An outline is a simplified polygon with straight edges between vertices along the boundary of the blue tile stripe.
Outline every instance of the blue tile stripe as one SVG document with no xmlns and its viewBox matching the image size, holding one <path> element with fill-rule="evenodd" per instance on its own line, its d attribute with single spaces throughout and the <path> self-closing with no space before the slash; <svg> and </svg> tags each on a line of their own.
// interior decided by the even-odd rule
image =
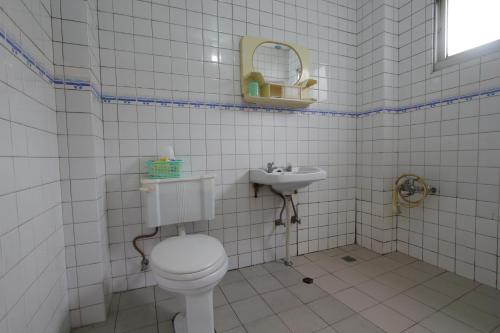
<svg viewBox="0 0 500 333">
<path fill-rule="evenodd" d="M 326 116 L 357 117 L 363 117 L 379 113 L 402 113 L 425 109 L 430 109 L 442 106 L 468 101 L 479 98 L 495 96 L 500 94 L 500 87 L 470 93 L 463 95 L 438 99 L 413 105 L 409 105 L 397 107 L 387 107 L 358 112 L 349 111 L 345 112 L 339 111 L 329 111 L 318 109 L 309 108 L 305 109 L 292 109 L 273 107 L 265 107 L 248 104 L 194 101 L 152 97 L 115 96 L 107 95 L 103 95 L 98 87 L 86 80 L 57 78 L 30 54 L 17 42 L 4 31 L 0 28 L 0 42 L 14 55 L 45 80 L 54 86 L 60 88 L 64 87 L 79 90 L 90 90 L 95 97 L 106 104 L 123 104 L 188 107 L 214 109 L 220 109 L 242 110 L 253 111 L 251 110 L 289 113 L 314 114 Z"/>
</svg>

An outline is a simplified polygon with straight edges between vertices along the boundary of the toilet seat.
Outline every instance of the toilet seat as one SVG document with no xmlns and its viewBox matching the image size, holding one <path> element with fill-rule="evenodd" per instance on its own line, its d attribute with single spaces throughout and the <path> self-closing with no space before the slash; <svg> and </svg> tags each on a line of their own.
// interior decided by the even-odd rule
<svg viewBox="0 0 500 333">
<path fill-rule="evenodd" d="M 221 243 L 216 239 L 207 235 L 195 234 L 168 238 L 155 246 L 152 251 L 150 260 L 152 268 L 155 274 L 164 279 L 176 281 L 190 281 L 202 279 L 218 271 L 222 268 L 227 265 L 227 256 Z"/>
</svg>

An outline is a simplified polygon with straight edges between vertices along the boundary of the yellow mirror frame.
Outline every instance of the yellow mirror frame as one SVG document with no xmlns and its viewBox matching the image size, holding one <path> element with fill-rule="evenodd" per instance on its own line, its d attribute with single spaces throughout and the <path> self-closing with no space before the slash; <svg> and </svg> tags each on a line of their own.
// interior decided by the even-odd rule
<svg viewBox="0 0 500 333">
<path fill-rule="evenodd" d="M 292 108 L 303 108 L 317 101 L 310 97 L 310 87 L 316 84 L 316 80 L 310 78 L 309 65 L 309 50 L 299 45 L 255 37 L 249 36 L 243 36 L 240 41 L 240 61 L 242 97 L 245 102 L 254 104 Z M 292 49 L 298 56 L 301 63 L 302 69 L 301 77 L 297 83 L 293 85 L 289 85 L 266 82 L 262 74 L 253 70 L 253 56 L 257 47 L 265 43 L 272 43 L 284 45 Z M 259 96 L 249 94 L 249 82 L 257 82 L 259 87 Z"/>
</svg>

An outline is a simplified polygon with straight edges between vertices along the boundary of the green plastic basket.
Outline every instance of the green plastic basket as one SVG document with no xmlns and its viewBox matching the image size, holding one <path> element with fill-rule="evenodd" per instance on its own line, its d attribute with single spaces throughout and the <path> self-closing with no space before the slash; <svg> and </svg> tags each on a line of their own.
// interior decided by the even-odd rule
<svg viewBox="0 0 500 333">
<path fill-rule="evenodd" d="M 149 178 L 179 178 L 181 175 L 183 163 L 183 160 L 171 160 L 167 161 L 155 160 L 150 160 L 146 162 Z"/>
</svg>

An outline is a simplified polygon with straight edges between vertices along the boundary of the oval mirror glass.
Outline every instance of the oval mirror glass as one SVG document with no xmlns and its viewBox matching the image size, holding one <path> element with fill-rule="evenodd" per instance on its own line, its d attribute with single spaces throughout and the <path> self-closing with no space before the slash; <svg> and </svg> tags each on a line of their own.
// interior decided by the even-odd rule
<svg viewBox="0 0 500 333">
<path fill-rule="evenodd" d="M 256 48 L 252 59 L 254 71 L 259 72 L 263 75 L 265 81 L 269 83 L 277 83 L 285 85 L 293 85 L 299 82 L 302 72 L 302 66 L 298 54 L 292 49 L 286 45 L 272 42 L 265 42 Z"/>
</svg>

